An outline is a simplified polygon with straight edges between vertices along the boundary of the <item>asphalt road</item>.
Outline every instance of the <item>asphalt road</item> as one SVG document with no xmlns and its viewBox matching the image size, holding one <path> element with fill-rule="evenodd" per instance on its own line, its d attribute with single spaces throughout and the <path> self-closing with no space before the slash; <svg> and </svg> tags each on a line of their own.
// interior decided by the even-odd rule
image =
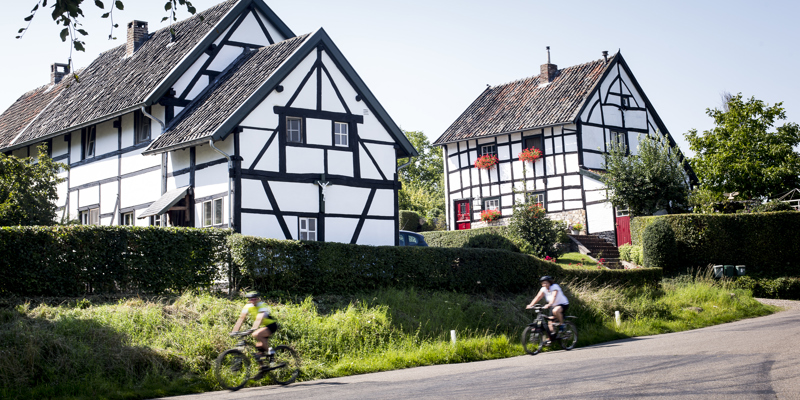
<svg viewBox="0 0 800 400">
<path fill-rule="evenodd" d="M 298 383 L 283 387 L 274 386 L 174 397 L 173 400 L 205 400 L 273 398 L 282 400 L 315 398 L 338 399 L 496 398 L 511 399 L 553 398 L 562 399 L 610 398 L 731 399 L 800 399 L 800 307 L 768 316 L 684 332 L 622 340 L 566 351 L 552 351 L 537 355 L 462 364 L 433 366 Z"/>
</svg>

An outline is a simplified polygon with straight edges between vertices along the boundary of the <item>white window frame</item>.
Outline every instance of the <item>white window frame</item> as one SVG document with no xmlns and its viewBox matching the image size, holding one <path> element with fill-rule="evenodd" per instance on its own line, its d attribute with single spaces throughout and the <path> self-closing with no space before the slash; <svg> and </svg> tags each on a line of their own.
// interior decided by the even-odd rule
<svg viewBox="0 0 800 400">
<path fill-rule="evenodd" d="M 617 143 L 627 147 L 627 132 L 621 131 L 612 131 L 614 130 L 610 131 L 609 140 L 610 138 L 611 143 Z"/>
<path fill-rule="evenodd" d="M 217 198 L 202 203 L 202 215 L 203 227 L 222 225 L 224 215 L 224 207 L 223 198 Z"/>
<path fill-rule="evenodd" d="M 317 234 L 318 226 L 317 222 L 317 218 L 302 218 L 302 217 L 298 219 L 298 229 L 299 233 L 298 236 L 299 240 L 317 241 Z"/>
<path fill-rule="evenodd" d="M 151 226 L 162 226 L 162 215 L 160 214 L 158 215 L 154 215 L 149 217 L 149 221 Z"/>
<path fill-rule="evenodd" d="M 303 143 L 302 124 L 302 118 L 296 117 L 286 117 L 286 139 L 288 143 Z M 295 130 L 291 126 L 291 122 L 297 121 L 297 127 Z M 293 136 L 296 135 L 296 138 Z"/>
<path fill-rule="evenodd" d="M 497 156 L 497 145 L 495 144 L 488 144 L 486 145 L 482 145 L 481 148 L 481 156 L 486 155 L 490 155 Z"/>
<path fill-rule="evenodd" d="M 544 209 L 546 210 L 546 197 L 545 192 L 530 192 L 532 193 L 528 193 L 528 195 L 529 199 L 533 199 L 536 204 L 541 204 Z M 541 199 L 541 201 L 537 200 Z"/>
<path fill-rule="evenodd" d="M 484 210 L 500 210 L 500 199 L 498 198 L 493 198 L 485 200 L 484 206 Z"/>
<path fill-rule="evenodd" d="M 129 213 L 124 213 L 122 214 L 120 219 L 121 225 L 128 226 L 133 226 L 135 225 L 134 221 L 134 213 L 132 212 L 127 212 Z"/>
<path fill-rule="evenodd" d="M 95 157 L 96 151 L 96 126 L 93 125 L 86 128 L 85 144 L 83 159 L 87 159 Z"/>
<path fill-rule="evenodd" d="M 349 146 L 349 124 L 341 122 L 334 122 L 334 146 L 340 146 L 345 147 Z"/>
<path fill-rule="evenodd" d="M 99 208 L 92 208 L 80 212 L 80 220 L 82 225 L 100 225 L 99 218 Z"/>
</svg>

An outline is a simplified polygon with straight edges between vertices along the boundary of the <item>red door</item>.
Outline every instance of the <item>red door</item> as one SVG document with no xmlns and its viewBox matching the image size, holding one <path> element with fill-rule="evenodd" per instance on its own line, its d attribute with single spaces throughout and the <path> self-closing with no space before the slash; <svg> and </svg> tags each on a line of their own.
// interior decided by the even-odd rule
<svg viewBox="0 0 800 400">
<path fill-rule="evenodd" d="M 616 215 L 617 246 L 621 246 L 625 244 L 631 244 L 630 216 L 628 210 L 617 210 Z"/>
<path fill-rule="evenodd" d="M 461 230 L 470 229 L 471 227 L 470 200 L 464 200 L 462 201 L 456 201 L 455 205 L 456 213 L 456 229 Z"/>
</svg>

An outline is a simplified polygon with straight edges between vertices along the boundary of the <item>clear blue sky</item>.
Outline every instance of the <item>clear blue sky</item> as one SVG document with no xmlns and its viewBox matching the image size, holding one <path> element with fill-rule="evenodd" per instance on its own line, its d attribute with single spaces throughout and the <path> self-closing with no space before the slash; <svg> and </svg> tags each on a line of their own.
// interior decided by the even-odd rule
<svg viewBox="0 0 800 400">
<path fill-rule="evenodd" d="M 712 120 L 704 114 L 707 107 L 719 107 L 721 91 L 754 96 L 771 104 L 782 100 L 789 121 L 800 122 L 800 54 L 797 43 L 800 39 L 800 1 L 526 1 L 518 0 L 468 1 L 266 0 L 268 4 L 297 35 L 324 27 L 395 121 L 405 130 L 420 130 L 434 141 L 486 87 L 538 74 L 540 64 L 546 62 L 545 46 L 551 46 L 552 61 L 561 68 L 601 58 L 601 50 L 620 51 L 671 133 L 685 152 L 690 153 L 682 134 L 693 127 L 702 130 L 712 128 Z M 58 30 L 47 12 L 39 13 L 24 39 L 13 39 L 36 0 L 19 0 L 5 4 L 0 20 L 0 41 L 6 61 L 0 64 L 0 109 L 4 110 L 23 93 L 49 81 L 49 64 L 68 60 L 69 46 L 58 39 Z M 107 41 L 110 27 L 92 1 L 84 1 L 86 10 L 85 29 L 91 34 L 86 40 L 87 53 L 72 52 L 76 67 L 86 66 L 100 52 L 125 42 L 125 24 L 134 19 L 149 21 L 151 31 L 162 27 L 164 0 L 125 0 L 126 10 L 114 12 L 117 41 Z M 192 0 L 197 10 L 204 10 L 219 0 Z M 181 9 L 181 20 L 189 15 Z"/>
</svg>

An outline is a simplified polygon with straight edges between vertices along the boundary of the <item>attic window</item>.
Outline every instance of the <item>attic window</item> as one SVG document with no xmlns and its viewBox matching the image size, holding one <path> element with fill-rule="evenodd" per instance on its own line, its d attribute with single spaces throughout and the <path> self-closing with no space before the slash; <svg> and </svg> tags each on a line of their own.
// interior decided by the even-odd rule
<svg viewBox="0 0 800 400">
<path fill-rule="evenodd" d="M 623 108 L 627 108 L 630 107 L 630 99 L 627 97 L 623 97 L 625 96 L 621 97 L 621 105 Z"/>
<path fill-rule="evenodd" d="M 334 124 L 334 146 L 348 146 L 348 123 L 336 122 Z"/>
<path fill-rule="evenodd" d="M 84 150 L 83 159 L 91 158 L 95 156 L 96 140 L 96 126 L 91 126 L 86 128 L 84 138 Z"/>
<path fill-rule="evenodd" d="M 302 119 L 300 118 L 287 117 L 286 122 L 286 126 L 287 142 L 294 143 L 302 143 Z"/>
</svg>

